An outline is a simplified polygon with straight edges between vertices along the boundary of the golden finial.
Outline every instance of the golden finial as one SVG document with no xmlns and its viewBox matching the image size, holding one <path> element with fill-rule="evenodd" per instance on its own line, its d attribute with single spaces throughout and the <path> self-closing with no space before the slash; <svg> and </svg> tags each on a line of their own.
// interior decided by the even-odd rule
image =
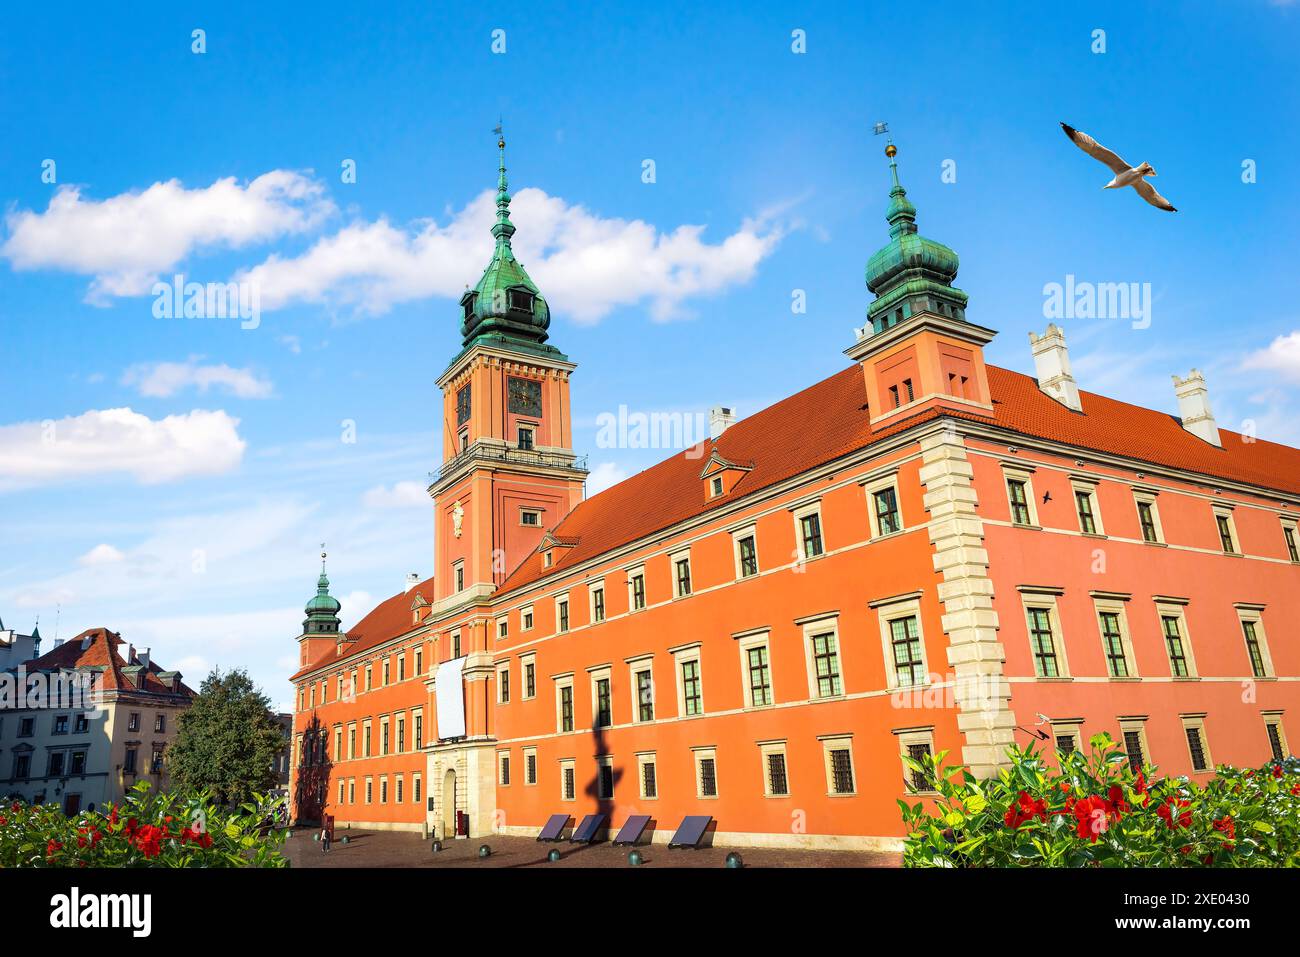
<svg viewBox="0 0 1300 957">
<path fill-rule="evenodd" d="M 892 159 L 897 153 L 897 148 L 892 142 L 887 145 L 885 152 L 886 156 Z"/>
</svg>

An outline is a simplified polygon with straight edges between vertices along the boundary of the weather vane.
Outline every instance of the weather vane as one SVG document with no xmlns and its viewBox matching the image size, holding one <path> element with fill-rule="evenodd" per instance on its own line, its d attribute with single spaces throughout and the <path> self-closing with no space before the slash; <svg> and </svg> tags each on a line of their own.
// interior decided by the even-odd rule
<svg viewBox="0 0 1300 957">
<path fill-rule="evenodd" d="M 504 148 L 503 122 L 501 117 L 499 117 L 499 121 L 497 125 L 493 130 L 493 133 L 498 137 L 498 144 L 500 148 Z"/>
<path fill-rule="evenodd" d="M 875 122 L 873 131 L 875 135 L 880 135 L 888 132 L 888 126 L 886 122 Z"/>
<path fill-rule="evenodd" d="M 874 135 L 888 134 L 889 131 L 887 122 L 881 121 L 875 123 L 873 129 Z M 897 150 L 892 141 L 892 135 L 887 140 L 886 155 L 892 159 L 896 155 Z"/>
</svg>

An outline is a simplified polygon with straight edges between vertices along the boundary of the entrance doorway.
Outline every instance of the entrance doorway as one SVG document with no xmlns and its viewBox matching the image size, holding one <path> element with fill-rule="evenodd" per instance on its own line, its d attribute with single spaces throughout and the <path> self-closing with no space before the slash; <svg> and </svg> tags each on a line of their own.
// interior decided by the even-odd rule
<svg viewBox="0 0 1300 957">
<path fill-rule="evenodd" d="M 456 771 L 450 768 L 445 773 L 442 792 L 442 834 L 444 839 L 456 837 Z"/>
</svg>

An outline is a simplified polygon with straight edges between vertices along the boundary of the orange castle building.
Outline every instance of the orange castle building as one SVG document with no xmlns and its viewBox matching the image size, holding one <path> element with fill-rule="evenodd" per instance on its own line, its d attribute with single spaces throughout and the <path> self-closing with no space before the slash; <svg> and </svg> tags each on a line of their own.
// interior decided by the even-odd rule
<svg viewBox="0 0 1300 957">
<path fill-rule="evenodd" d="M 1030 337 L 1037 379 L 985 364 L 982 349 L 996 333 L 970 320 L 953 250 L 920 236 L 891 149 L 890 242 L 870 258 L 866 281 L 875 298 L 843 371 L 737 423 L 719 413 L 712 438 L 585 500 L 584 463 L 573 450 L 568 389 L 575 364 L 548 342 L 549 306 L 512 254 L 503 142 L 494 255 L 477 287 L 461 299 L 463 348 L 442 375 L 444 463 L 429 489 L 436 513 L 435 575 L 386 600 L 344 634 L 324 571 L 299 640 L 294 787 L 299 817 L 449 835 L 535 834 L 551 814 L 605 813 L 614 829 L 633 814 L 651 815 L 653 840 L 666 840 L 684 815 L 710 815 L 718 844 L 876 848 L 896 845 L 903 828 L 895 801 L 928 788 L 901 758 L 944 751 L 982 775 L 995 774 L 1013 743 L 1077 749 L 1102 730 L 1166 773 L 1208 776 L 1217 762 L 1252 766 L 1284 755 L 1300 709 L 1300 553 L 1300 451 L 1217 428 L 1199 372 L 1175 381 L 1178 418 L 1078 390 L 1059 327 Z"/>
</svg>

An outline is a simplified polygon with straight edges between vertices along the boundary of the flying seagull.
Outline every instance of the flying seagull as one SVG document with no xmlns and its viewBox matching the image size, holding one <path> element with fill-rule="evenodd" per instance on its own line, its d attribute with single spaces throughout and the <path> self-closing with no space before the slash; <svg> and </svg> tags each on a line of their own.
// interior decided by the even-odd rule
<svg viewBox="0 0 1300 957">
<path fill-rule="evenodd" d="M 1062 122 L 1061 126 L 1068 138 L 1084 152 L 1108 166 L 1117 175 L 1103 188 L 1120 188 L 1131 185 L 1147 203 L 1166 211 L 1176 211 L 1175 207 L 1155 190 L 1145 178 L 1158 175 L 1150 163 L 1144 162 L 1139 167 L 1132 167 L 1115 153 L 1101 145 L 1089 135 Z"/>
</svg>

